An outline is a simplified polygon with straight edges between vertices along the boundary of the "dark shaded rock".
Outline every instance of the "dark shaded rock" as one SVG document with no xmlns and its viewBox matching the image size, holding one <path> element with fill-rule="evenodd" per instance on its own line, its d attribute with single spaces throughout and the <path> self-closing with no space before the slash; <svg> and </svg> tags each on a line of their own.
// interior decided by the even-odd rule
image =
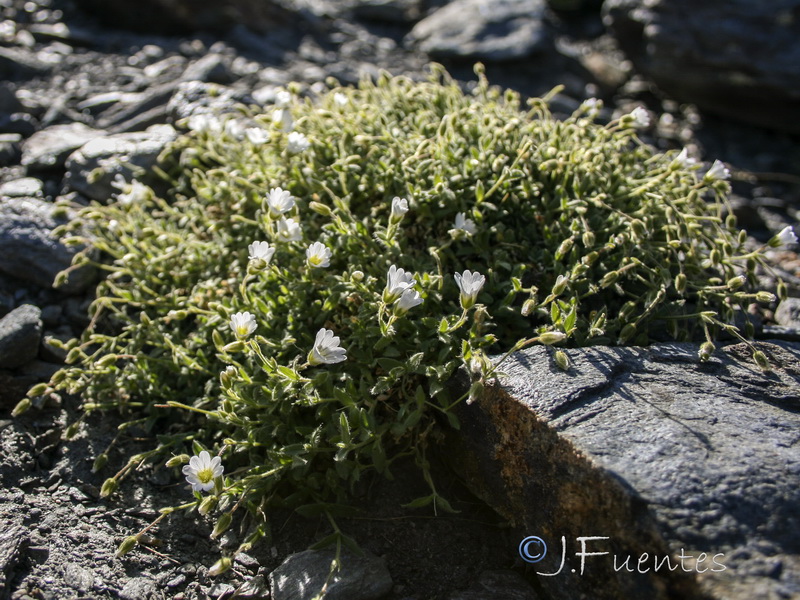
<svg viewBox="0 0 800 600">
<path fill-rule="evenodd" d="M 17 523 L 10 523 L 3 519 L 0 523 L 0 590 L 8 589 L 7 584 L 13 577 L 13 573 L 16 566 L 24 557 L 24 551 L 29 542 L 29 537 L 26 529 Z"/>
<path fill-rule="evenodd" d="M 494 600 L 498 599 L 509 600 L 538 600 L 538 597 L 528 582 L 515 571 L 488 571 L 481 574 L 477 582 L 470 588 L 464 591 L 455 593 L 449 596 L 447 600 Z"/>
<path fill-rule="evenodd" d="M 188 81 L 181 83 L 167 105 L 168 115 L 172 122 L 197 114 L 208 113 L 220 114 L 228 112 L 234 112 L 236 103 L 247 104 L 252 104 L 256 102 L 250 95 L 234 89 L 216 84 L 197 81 Z"/>
<path fill-rule="evenodd" d="M 22 136 L 17 133 L 5 133 L 0 135 L 0 167 L 8 166 L 16 164 L 20 161 L 21 153 L 20 143 Z"/>
<path fill-rule="evenodd" d="M 24 112 L 9 114 L 4 114 L 0 115 L 0 131 L 6 134 L 17 134 L 25 138 L 29 137 L 35 133 L 37 129 L 36 121 L 32 115 Z"/>
<path fill-rule="evenodd" d="M 421 50 L 435 58 L 449 58 L 453 57 L 497 61 L 519 59 L 529 56 L 545 47 L 547 35 L 542 21 L 546 7 L 544 0 L 498 0 L 490 3 L 483 0 L 454 0 L 417 23 L 409 35 L 409 39 L 416 42 Z"/>
<path fill-rule="evenodd" d="M 775 321 L 780 325 L 796 329 L 800 329 L 800 298 L 794 298 L 790 297 L 785 300 L 781 301 L 774 315 Z"/>
<path fill-rule="evenodd" d="M 412 22 L 416 21 L 421 17 L 423 8 L 421 0 L 360 0 L 353 7 L 353 11 L 354 15 L 360 18 L 402 23 Z"/>
<path fill-rule="evenodd" d="M 131 132 L 97 137 L 70 155 L 66 163 L 67 171 L 65 181 L 70 188 L 92 199 L 108 202 L 119 190 L 111 184 L 119 174 L 127 181 L 135 178 L 146 181 L 146 175 L 156 163 L 158 156 L 177 136 L 177 132 L 169 125 L 155 125 L 142 132 Z"/>
<path fill-rule="evenodd" d="M 310 600 L 320 592 L 329 574 L 334 555 L 333 551 L 320 551 L 308 550 L 290 556 L 269 575 L 273 600 Z M 332 576 L 327 587 L 326 600 L 378 600 L 392 589 L 392 581 L 384 560 L 367 552 L 364 557 L 346 553 L 342 558 L 342 566 L 340 571 Z"/>
<path fill-rule="evenodd" d="M 5 113 L 15 113 L 23 110 L 23 106 L 17 97 L 11 84 L 7 82 L 0 82 L 0 112 Z"/>
<path fill-rule="evenodd" d="M 63 168 L 67 157 L 74 151 L 96 137 L 104 135 L 103 131 L 91 128 L 81 123 L 73 123 L 65 125 L 53 125 L 35 133 L 23 143 L 22 152 L 22 164 L 30 170 L 54 170 Z"/>
<path fill-rule="evenodd" d="M 14 198 L 12 199 L 0 199 L 0 254 L 3 258 L 0 262 L 0 271 L 24 281 L 45 288 L 51 288 L 57 274 L 70 267 L 73 257 L 80 249 L 66 246 L 52 236 L 52 230 L 69 219 L 71 212 L 42 200 L 30 198 Z M 87 288 L 94 276 L 94 269 L 85 265 L 71 271 L 67 282 L 58 289 L 69 294 L 79 292 Z"/>
<path fill-rule="evenodd" d="M 223 32 L 238 24 L 245 25 L 255 31 L 264 32 L 292 25 L 298 20 L 298 14 L 285 8 L 279 3 L 272 0 L 144 0 L 134 3 L 124 0 L 77 0 L 77 4 L 86 9 L 109 25 L 145 32 L 151 34 L 155 32 L 165 34 L 186 33 L 201 30 L 216 32 Z"/>
<path fill-rule="evenodd" d="M 230 59 L 218 53 L 209 53 L 187 67 L 183 74 L 182 79 L 188 81 L 200 81 L 224 84 L 231 83 L 235 78 L 230 69 Z"/>
<path fill-rule="evenodd" d="M 39 179 L 31 177 L 27 177 L 9 181 L 0 185 L 0 196 L 9 197 L 41 197 L 43 194 L 43 182 Z"/>
<path fill-rule="evenodd" d="M 714 0 L 698 3 L 687 0 L 608 0 L 603 4 L 604 20 L 617 37 L 619 44 L 636 67 L 666 92 L 679 100 L 695 103 L 702 108 L 747 122 L 784 131 L 800 132 L 800 121 L 795 117 L 800 111 L 800 29 L 800 0 L 775 0 L 769 3 L 744 1 Z"/>
<path fill-rule="evenodd" d="M 237 588 L 233 597 L 235 598 L 259 600 L 269 598 L 269 592 L 266 581 L 262 575 L 257 575 L 246 581 Z"/>
<path fill-rule="evenodd" d="M 40 309 L 33 305 L 27 304 L 14 309 L 0 320 L 0 369 L 12 369 L 22 366 L 37 357 L 42 330 L 41 313 Z"/>
<path fill-rule="evenodd" d="M 0 77 L 11 79 L 12 78 L 44 74 L 51 70 L 52 65 L 37 59 L 35 54 L 22 48 L 8 47 L 0 46 Z"/>
<path fill-rule="evenodd" d="M 695 345 L 678 344 L 639 348 L 591 348 L 567 351 L 574 365 L 565 373 L 555 366 L 547 348 L 538 347 L 515 354 L 501 367 L 506 376 L 476 403 L 458 407 L 462 427 L 450 449 L 472 488 L 521 530 L 521 538 L 532 534 L 545 540 L 551 551 L 533 568 L 547 574 L 558 572 L 562 549 L 561 536 L 566 539 L 566 563 L 560 575 L 538 579 L 547 593 L 556 598 L 643 599 L 712 597 L 739 600 L 761 597 L 789 597 L 800 594 L 800 544 L 795 534 L 800 526 L 800 447 L 796 432 L 800 426 L 800 345 L 784 342 L 758 345 L 770 358 L 774 370 L 766 373 L 756 368 L 745 345 L 730 346 L 716 353 L 708 363 L 698 363 Z M 609 539 L 587 541 L 587 551 L 611 554 L 588 557 L 581 576 L 580 536 L 601 536 Z M 622 566 L 629 555 L 633 570 L 645 552 L 648 573 L 634 573 Z M 654 560 L 669 555 L 675 571 L 654 570 Z"/>
</svg>

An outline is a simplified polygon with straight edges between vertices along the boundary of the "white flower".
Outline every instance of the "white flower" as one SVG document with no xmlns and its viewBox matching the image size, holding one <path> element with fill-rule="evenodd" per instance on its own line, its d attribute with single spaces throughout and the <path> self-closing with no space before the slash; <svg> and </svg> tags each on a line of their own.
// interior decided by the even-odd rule
<svg viewBox="0 0 800 600">
<path fill-rule="evenodd" d="M 290 192 L 278 187 L 270 190 L 266 198 L 266 202 L 268 206 L 270 215 L 273 217 L 277 217 L 291 210 L 295 206 L 294 198 Z"/>
<path fill-rule="evenodd" d="M 291 104 L 293 96 L 289 91 L 281 89 L 275 90 L 274 99 L 274 103 L 277 107 L 281 107 L 281 108 L 289 106 Z"/>
<path fill-rule="evenodd" d="M 595 117 L 599 112 L 602 107 L 602 101 L 596 98 L 590 98 L 582 102 L 581 109 L 582 111 L 586 112 L 589 117 Z"/>
<path fill-rule="evenodd" d="M 255 316 L 249 312 L 241 312 L 231 315 L 230 326 L 238 338 L 244 338 L 253 333 L 257 326 Z"/>
<path fill-rule="evenodd" d="M 395 222 L 399 222 L 408 211 L 409 209 L 408 202 L 406 199 L 398 197 L 394 197 L 391 204 L 391 210 L 390 221 Z"/>
<path fill-rule="evenodd" d="M 263 241 L 255 241 L 248 246 L 249 256 L 249 260 L 259 260 L 264 261 L 264 266 L 270 262 L 275 252 L 275 248 L 270 246 L 269 242 Z"/>
<path fill-rule="evenodd" d="M 314 242 L 306 249 L 307 263 L 310 267 L 328 267 L 330 264 L 330 259 L 332 255 L 332 251 L 320 242 Z"/>
<path fill-rule="evenodd" d="M 460 212 L 456 215 L 454 225 L 454 229 L 463 231 L 470 235 L 474 235 L 477 230 L 475 222 L 471 219 L 467 218 L 464 212 Z"/>
<path fill-rule="evenodd" d="M 341 107 L 343 107 L 349 104 L 349 100 L 347 96 L 340 92 L 334 93 L 333 99 L 335 104 Z"/>
<path fill-rule="evenodd" d="M 245 136 L 252 144 L 257 145 L 261 145 L 269 141 L 270 136 L 267 131 L 260 127 L 251 127 L 245 129 Z"/>
<path fill-rule="evenodd" d="M 228 119 L 224 125 L 224 131 L 229 135 L 235 139 L 240 140 L 244 139 L 245 133 L 245 128 L 241 121 L 236 119 Z"/>
<path fill-rule="evenodd" d="M 334 364 L 346 360 L 346 350 L 340 347 L 340 338 L 334 335 L 334 332 L 325 328 L 321 328 L 317 333 L 314 345 L 308 356 L 308 361 L 311 365 L 328 364 Z"/>
<path fill-rule="evenodd" d="M 462 274 L 455 273 L 454 277 L 461 291 L 460 300 L 462 307 L 466 310 L 474 305 L 478 294 L 482 288 L 485 282 L 485 278 L 481 273 L 465 270 Z"/>
<path fill-rule="evenodd" d="M 273 111 L 272 120 L 273 124 L 279 126 L 283 132 L 291 132 L 294 126 L 294 122 L 289 109 L 280 108 Z"/>
<path fill-rule="evenodd" d="M 797 243 L 798 239 L 791 226 L 786 226 L 776 235 L 770 240 L 769 245 L 775 248 Z"/>
<path fill-rule="evenodd" d="M 287 151 L 291 154 L 296 154 L 305 151 L 310 147 L 310 143 L 304 134 L 297 132 L 293 132 L 288 135 L 287 142 Z"/>
<path fill-rule="evenodd" d="M 405 290 L 395 304 L 396 310 L 402 314 L 406 312 L 410 309 L 423 303 L 424 300 L 422 299 L 417 291 L 409 288 Z"/>
<path fill-rule="evenodd" d="M 277 236 L 279 240 L 287 242 L 298 241 L 302 238 L 302 232 L 299 223 L 292 219 L 288 219 L 281 217 L 277 224 Z"/>
<path fill-rule="evenodd" d="M 197 132 L 221 133 L 222 129 L 222 124 L 216 116 L 206 113 L 202 113 L 200 114 L 192 115 L 188 121 L 188 126 L 190 130 Z"/>
<path fill-rule="evenodd" d="M 683 148 L 676 158 L 674 159 L 676 164 L 683 168 L 691 168 L 697 164 L 697 160 L 689 156 L 687 148 Z"/>
<path fill-rule="evenodd" d="M 636 107 L 629 115 L 632 120 L 633 126 L 637 128 L 644 128 L 650 126 L 650 116 L 646 109 L 642 107 Z"/>
<path fill-rule="evenodd" d="M 213 489 L 215 479 L 222 476 L 224 469 L 221 463 L 221 458 L 217 456 L 211 458 L 209 452 L 202 450 L 199 455 L 191 457 L 189 464 L 182 467 L 182 472 L 186 477 L 186 481 L 192 485 L 193 491 L 203 491 L 207 492 Z"/>
<path fill-rule="evenodd" d="M 386 287 L 383 296 L 384 302 L 388 304 L 395 301 L 398 298 L 408 289 L 416 285 L 416 281 L 413 277 L 411 273 L 407 273 L 404 269 L 392 265 L 388 270 Z"/>
<path fill-rule="evenodd" d="M 117 200 L 122 204 L 126 205 L 134 203 L 139 203 L 147 200 L 151 192 L 149 187 L 134 179 L 129 183 L 125 181 L 121 174 L 117 174 L 114 181 L 111 184 L 122 192 L 116 195 Z"/>
<path fill-rule="evenodd" d="M 730 178 L 730 172 L 726 166 L 719 160 L 715 160 L 714 162 L 704 177 L 709 181 L 726 180 Z"/>
</svg>

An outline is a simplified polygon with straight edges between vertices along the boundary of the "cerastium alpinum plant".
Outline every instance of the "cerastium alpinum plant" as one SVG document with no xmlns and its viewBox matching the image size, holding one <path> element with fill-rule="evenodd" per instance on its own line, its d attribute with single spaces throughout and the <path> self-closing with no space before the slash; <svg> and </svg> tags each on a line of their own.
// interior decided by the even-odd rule
<svg viewBox="0 0 800 600">
<path fill-rule="evenodd" d="M 68 366 L 30 394 L 79 393 L 85 412 L 115 410 L 153 436 L 153 449 L 132 457 L 101 489 L 108 496 L 131 470 L 147 462 L 172 468 L 177 481 L 182 467 L 195 496 L 184 505 L 163 509 L 162 517 L 179 508 L 195 509 L 215 522 L 213 538 L 235 522 L 242 530 L 242 552 L 268 533 L 269 510 L 278 506 L 330 517 L 336 543 L 347 541 L 333 518 L 355 484 L 368 473 L 388 474 L 398 457 L 414 456 L 430 486 L 430 494 L 410 504 L 450 510 L 429 474 L 428 452 L 444 424 L 459 427 L 451 408 L 478 395 L 497 367 L 487 356 L 536 343 L 555 345 L 554 361 L 570 369 L 566 348 L 599 344 L 648 344 L 654 334 L 701 341 L 700 359 L 707 359 L 721 330 L 746 339 L 732 324 L 736 312 L 773 295 L 752 290 L 762 253 L 745 249 L 745 237 L 727 208 L 728 170 L 718 161 L 707 171 L 685 151 L 661 153 L 637 140 L 637 129 L 650 120 L 643 108 L 605 125 L 595 123 L 599 101 L 588 101 L 564 122 L 552 118 L 545 99 L 532 99 L 524 111 L 517 94 L 491 88 L 481 72 L 473 93 L 465 93 L 437 67 L 429 82 L 383 76 L 356 89 L 336 88 L 311 100 L 285 89 L 269 109 L 240 107 L 238 113 L 191 117 L 187 134 L 166 151 L 161 167 L 172 188 L 163 199 L 137 182 L 121 190 L 118 202 L 85 208 L 73 225 L 91 234 L 71 241 L 89 244 L 104 256 L 95 264 L 108 273 L 92 306 L 92 325 L 80 340 L 69 343 Z M 462 365 L 474 382 L 468 393 L 458 397 L 447 384 Z M 141 532 L 123 542 L 122 553 L 141 540 Z M 218 573 L 231 564 L 229 555 L 213 568 Z M 754 350 L 757 364 L 767 367 L 764 355 Z M 81 253 L 76 263 L 92 261 L 90 253 Z M 775 244 L 792 241 L 789 230 Z"/>
</svg>

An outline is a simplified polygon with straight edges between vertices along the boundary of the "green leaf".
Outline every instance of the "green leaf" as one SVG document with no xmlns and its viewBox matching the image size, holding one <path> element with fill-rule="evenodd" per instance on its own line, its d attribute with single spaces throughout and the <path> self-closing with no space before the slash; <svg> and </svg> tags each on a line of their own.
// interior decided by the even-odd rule
<svg viewBox="0 0 800 600">
<path fill-rule="evenodd" d="M 406 504 L 402 505 L 403 508 L 420 508 L 428 505 L 432 503 L 434 499 L 434 495 L 432 493 L 431 495 L 418 498 Z"/>
</svg>

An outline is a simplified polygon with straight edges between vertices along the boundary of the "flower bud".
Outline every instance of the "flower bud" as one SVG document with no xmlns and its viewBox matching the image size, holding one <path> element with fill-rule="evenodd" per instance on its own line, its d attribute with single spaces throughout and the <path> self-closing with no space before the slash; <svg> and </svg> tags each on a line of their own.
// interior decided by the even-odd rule
<svg viewBox="0 0 800 600">
<path fill-rule="evenodd" d="M 198 513 L 204 516 L 208 514 L 217 506 L 218 502 L 218 497 L 214 495 L 209 495 L 204 498 L 200 504 L 198 508 Z"/>
<path fill-rule="evenodd" d="M 550 331 L 542 333 L 538 337 L 538 341 L 545 345 L 550 345 L 558 343 L 562 341 L 567 337 L 565 333 L 556 331 Z"/>
<path fill-rule="evenodd" d="M 630 324 L 625 325 L 620 333 L 619 338 L 619 343 L 624 343 L 628 341 L 636 332 L 636 326 L 632 323 L 628 323 Z"/>
<path fill-rule="evenodd" d="M 687 283 L 687 276 L 683 273 L 679 273 L 675 278 L 674 282 L 675 290 L 682 294 L 685 291 Z"/>
<path fill-rule="evenodd" d="M 33 397 L 42 396 L 46 394 L 48 390 L 48 385 L 45 383 L 40 383 L 35 385 L 28 391 L 27 396 L 33 398 Z"/>
<path fill-rule="evenodd" d="M 715 350 L 715 345 L 711 342 L 707 342 L 702 343 L 699 350 L 699 358 L 701 362 L 705 362 L 708 360 Z"/>
<path fill-rule="evenodd" d="M 332 215 L 330 207 L 320 202 L 313 201 L 309 203 L 309 208 L 315 212 L 323 216 L 328 216 Z"/>
<path fill-rule="evenodd" d="M 595 245 L 595 234 L 590 231 L 585 231 L 582 236 L 582 242 L 585 248 L 589 248 Z"/>
<path fill-rule="evenodd" d="M 572 238 L 567 238 L 561 243 L 556 252 L 555 257 L 556 260 L 559 260 L 569 253 L 573 246 L 574 242 Z"/>
<path fill-rule="evenodd" d="M 66 440 L 70 440 L 78 433 L 79 427 L 79 422 L 74 422 L 68 426 L 65 430 L 64 436 Z"/>
<path fill-rule="evenodd" d="M 619 278 L 619 271 L 612 271 L 605 274 L 600 283 L 601 288 L 606 288 L 616 283 Z"/>
<path fill-rule="evenodd" d="M 12 417 L 17 417 L 29 410 L 32 405 L 30 398 L 24 398 L 18 402 L 12 411 L 11 414 Z"/>
<path fill-rule="evenodd" d="M 164 465 L 168 468 L 172 468 L 183 465 L 183 464 L 188 463 L 190 459 L 189 455 L 185 454 L 181 454 L 176 456 L 171 457 Z"/>
<path fill-rule="evenodd" d="M 364 275 L 363 271 L 357 270 L 356 270 L 351 273 L 351 278 L 355 281 L 361 281 L 364 279 Z"/>
<path fill-rule="evenodd" d="M 776 296 L 770 292 L 762 291 L 758 291 L 755 296 L 758 302 L 766 303 L 770 303 L 776 301 Z"/>
<path fill-rule="evenodd" d="M 469 396 L 466 404 L 471 404 L 475 401 L 480 399 L 483 394 L 484 390 L 484 384 L 480 381 L 475 381 L 471 386 L 469 392 Z"/>
<path fill-rule="evenodd" d="M 767 371 L 771 369 L 769 362 L 766 356 L 762 351 L 756 350 L 753 354 L 753 358 L 756 363 L 762 370 Z"/>
<path fill-rule="evenodd" d="M 779 279 L 777 285 L 777 293 L 778 297 L 781 301 L 785 301 L 788 297 L 788 292 L 787 287 L 783 280 Z"/>
<path fill-rule="evenodd" d="M 138 536 L 134 535 L 133 536 L 129 536 L 124 539 L 119 546 L 115 554 L 116 557 L 120 557 L 126 554 L 132 550 L 138 543 Z"/>
<path fill-rule="evenodd" d="M 212 532 L 210 537 L 214 539 L 218 537 L 228 529 L 231 524 L 232 520 L 232 512 L 227 512 L 220 516 L 213 531 Z"/>
<path fill-rule="evenodd" d="M 552 295 L 557 297 L 565 290 L 569 282 L 569 276 L 559 275 L 556 280 L 551 292 Z"/>
<path fill-rule="evenodd" d="M 224 352 L 233 353 L 241 352 L 245 349 L 245 345 L 243 341 L 239 340 L 239 341 L 232 342 L 224 346 L 222 349 Z"/>
<path fill-rule="evenodd" d="M 746 277 L 744 275 L 740 275 L 732 278 L 727 281 L 727 287 L 731 290 L 735 290 L 740 288 L 744 285 L 746 281 Z"/>
<path fill-rule="evenodd" d="M 635 219 L 629 224 L 635 236 L 641 239 L 647 237 L 647 231 L 645 225 L 640 219 Z"/>
<path fill-rule="evenodd" d="M 231 559 L 227 557 L 222 557 L 208 570 L 208 575 L 213 577 L 221 574 L 229 570 L 232 565 Z"/>
<path fill-rule="evenodd" d="M 524 302 L 522 306 L 521 313 L 524 316 L 529 316 L 531 312 L 535 309 L 536 305 L 536 301 L 533 299 L 529 299 Z"/>
<path fill-rule="evenodd" d="M 92 468 L 92 473 L 97 473 L 104 468 L 108 461 L 108 455 L 104 452 L 99 454 L 94 461 Z"/>
<path fill-rule="evenodd" d="M 101 498 L 105 498 L 115 492 L 118 487 L 118 481 L 113 477 L 106 479 L 101 488 L 100 495 Z"/>
<path fill-rule="evenodd" d="M 560 349 L 555 352 L 554 358 L 557 365 L 561 370 L 565 371 L 570 368 L 570 362 L 568 357 L 566 353 Z"/>
</svg>

